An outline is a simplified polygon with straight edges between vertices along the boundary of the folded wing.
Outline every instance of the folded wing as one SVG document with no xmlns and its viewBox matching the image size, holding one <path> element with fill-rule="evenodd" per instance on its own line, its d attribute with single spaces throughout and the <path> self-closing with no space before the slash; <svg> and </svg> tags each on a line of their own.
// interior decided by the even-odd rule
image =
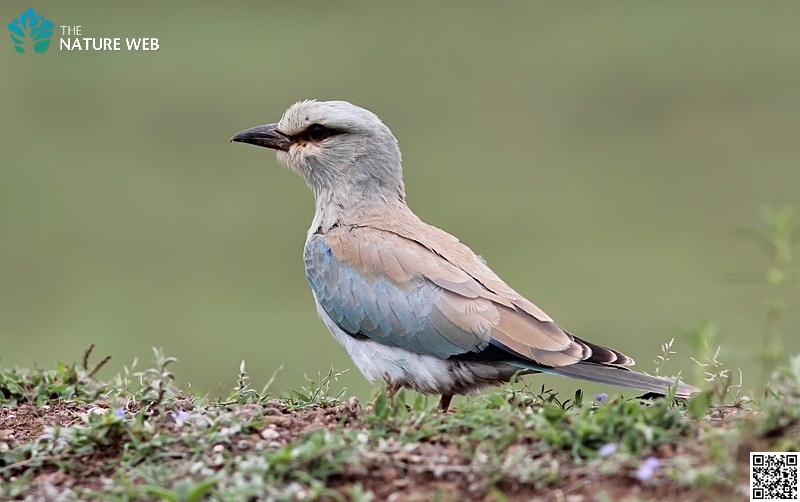
<svg viewBox="0 0 800 502">
<path fill-rule="evenodd" d="M 633 364 L 631 359 L 621 353 L 580 340 L 562 329 L 537 307 L 507 286 L 473 253 L 464 254 L 461 248 L 468 249 L 456 241 L 458 257 L 448 257 L 447 252 L 389 230 L 366 227 L 333 228 L 325 235 L 311 235 L 305 247 L 305 262 L 308 279 L 321 306 L 343 331 L 357 337 L 366 337 L 380 343 L 442 358 L 471 354 L 478 356 L 491 345 L 507 351 L 509 360 L 518 358 L 543 367 L 562 367 L 585 361 L 615 365 Z"/>
</svg>

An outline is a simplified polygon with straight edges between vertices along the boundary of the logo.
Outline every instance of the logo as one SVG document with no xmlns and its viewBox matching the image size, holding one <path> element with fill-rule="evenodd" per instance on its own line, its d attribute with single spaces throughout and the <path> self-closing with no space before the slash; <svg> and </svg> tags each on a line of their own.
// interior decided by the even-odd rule
<svg viewBox="0 0 800 502">
<path fill-rule="evenodd" d="M 48 49 L 55 25 L 40 14 L 36 13 L 33 8 L 29 8 L 7 25 L 10 31 L 15 50 L 19 53 L 23 53 L 32 46 L 33 52 L 42 53 Z"/>
</svg>

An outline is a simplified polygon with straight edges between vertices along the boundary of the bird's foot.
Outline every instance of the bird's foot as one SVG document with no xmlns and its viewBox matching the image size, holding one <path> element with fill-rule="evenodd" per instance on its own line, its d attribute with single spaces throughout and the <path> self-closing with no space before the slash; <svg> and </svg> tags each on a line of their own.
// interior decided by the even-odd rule
<svg viewBox="0 0 800 502">
<path fill-rule="evenodd" d="M 394 396 L 399 390 L 402 386 L 398 383 L 394 382 L 388 382 L 386 385 L 385 392 L 389 400 L 392 400 Z"/>
<path fill-rule="evenodd" d="M 400 383 L 391 382 L 387 382 L 385 389 L 385 394 L 389 402 L 393 402 L 394 397 L 401 387 Z M 368 406 L 374 408 L 375 400 L 374 400 L 370 402 L 369 401 Z"/>
</svg>

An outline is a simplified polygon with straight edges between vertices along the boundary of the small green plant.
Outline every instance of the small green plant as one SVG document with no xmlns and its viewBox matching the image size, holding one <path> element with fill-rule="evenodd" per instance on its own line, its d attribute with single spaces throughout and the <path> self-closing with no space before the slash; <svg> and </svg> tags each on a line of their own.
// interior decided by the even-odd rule
<svg viewBox="0 0 800 502">
<path fill-rule="evenodd" d="M 764 279 L 771 289 L 765 302 L 766 320 L 764 339 L 760 355 L 764 380 L 769 376 L 785 353 L 781 325 L 788 308 L 787 301 L 789 288 L 795 284 L 797 271 L 795 267 L 797 250 L 800 245 L 800 223 L 792 206 L 775 209 L 765 207 L 760 210 L 761 226 L 756 228 L 744 228 L 739 231 L 740 235 L 761 248 L 767 256 L 768 264 Z"/>
<path fill-rule="evenodd" d="M 796 282 L 796 272 L 793 267 L 797 248 L 800 244 L 800 224 L 792 208 L 786 207 L 779 209 L 763 208 L 760 212 L 761 226 L 756 228 L 744 228 L 739 230 L 740 235 L 760 247 L 767 255 L 769 261 L 766 272 L 762 275 L 749 273 L 736 274 L 734 278 L 741 283 L 766 283 L 770 287 L 768 297 L 765 302 L 766 319 L 764 336 L 759 355 L 763 374 L 768 377 L 785 354 L 781 324 L 787 310 L 788 289 Z M 750 402 L 750 397 L 742 396 L 743 374 L 740 368 L 733 370 L 724 366 L 719 359 L 721 347 L 718 343 L 721 330 L 715 323 L 704 320 L 694 326 L 684 330 L 684 335 L 692 346 L 697 356 L 692 358 L 697 365 L 695 381 L 704 380 L 711 384 L 711 388 L 693 398 L 688 409 L 694 418 L 704 416 L 715 403 L 719 405 L 733 404 L 736 408 Z"/>
<path fill-rule="evenodd" d="M 715 355 L 718 355 L 720 345 L 717 344 L 721 341 L 721 328 L 715 323 L 709 320 L 703 319 L 694 325 L 682 330 L 682 336 L 689 342 L 693 355 L 692 360 L 696 363 L 694 377 L 694 382 L 698 384 L 703 381 L 707 381 L 708 375 L 706 370 L 709 366 L 708 361 L 712 359 L 716 360 Z"/>
<path fill-rule="evenodd" d="M 249 384 L 250 378 L 246 371 L 245 361 L 243 360 L 240 365 L 236 386 L 230 394 L 227 399 L 218 401 L 222 404 L 243 404 L 251 402 L 264 404 L 275 396 L 270 393 L 270 389 L 274 383 L 278 375 L 283 369 L 282 365 L 274 372 L 262 388 L 261 391 L 251 388 Z"/>
<path fill-rule="evenodd" d="M 758 434 L 763 437 L 778 438 L 780 451 L 797 451 L 800 447 L 800 354 L 791 357 L 787 366 L 781 367 L 774 372 L 765 392 L 762 408 L 765 414 L 764 419 L 758 422 L 756 429 Z"/>
<path fill-rule="evenodd" d="M 298 389 L 292 389 L 288 397 L 287 401 L 289 405 L 296 408 L 322 406 L 326 406 L 338 404 L 346 393 L 347 389 L 343 388 L 335 394 L 331 394 L 331 385 L 347 372 L 347 370 L 337 371 L 331 366 L 327 374 L 319 373 L 316 379 L 309 378 L 306 374 L 306 384 Z"/>
<path fill-rule="evenodd" d="M 67 365 L 58 360 L 55 370 L 50 370 L 38 368 L 30 369 L 13 369 L 0 372 L 0 405 L 13 406 L 20 403 L 28 403 L 40 406 L 54 399 L 72 399 L 90 401 L 98 398 L 105 390 L 104 385 L 92 379 L 110 359 L 110 355 L 105 357 L 89 369 L 89 360 L 94 347 L 93 343 L 84 353 L 81 365 L 73 364 Z"/>
<path fill-rule="evenodd" d="M 674 351 L 673 352 L 672 348 L 674 341 L 674 337 L 667 342 L 662 344 L 660 348 L 661 350 L 661 354 L 657 356 L 654 361 L 655 365 L 654 374 L 656 375 L 660 375 L 664 368 L 664 365 L 670 360 L 670 356 L 678 353 Z"/>
<path fill-rule="evenodd" d="M 138 378 L 140 385 L 140 391 L 138 394 L 140 408 L 144 409 L 147 415 L 153 415 L 162 404 L 167 396 L 175 396 L 179 395 L 179 391 L 174 383 L 175 379 L 174 375 L 168 367 L 172 364 L 177 362 L 177 358 L 165 356 L 162 349 L 158 348 L 153 349 L 156 368 L 149 368 L 133 375 Z"/>
</svg>

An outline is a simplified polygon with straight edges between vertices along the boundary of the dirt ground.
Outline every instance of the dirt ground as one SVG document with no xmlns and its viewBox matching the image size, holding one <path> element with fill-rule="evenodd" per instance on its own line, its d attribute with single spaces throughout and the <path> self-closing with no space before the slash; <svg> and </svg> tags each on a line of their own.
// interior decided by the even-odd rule
<svg viewBox="0 0 800 502">
<path fill-rule="evenodd" d="M 562 466 L 559 470 L 560 479 L 550 487 L 536 490 L 532 485 L 499 483 L 494 491 L 476 490 L 481 476 L 453 444 L 432 440 L 416 443 L 413 449 L 401 448 L 388 457 L 385 453 L 349 466 L 344 472 L 337 473 L 328 478 L 328 486 L 343 493 L 354 483 L 359 483 L 379 500 L 506 500 L 518 501 L 539 500 L 576 502 L 597 500 L 601 493 L 606 500 L 745 500 L 743 496 L 726 487 L 712 486 L 705 490 L 673 483 L 644 486 L 629 472 L 599 473 L 580 464 Z M 266 423 L 257 434 L 250 434 L 249 439 L 268 442 L 272 448 L 287 444 L 309 429 L 341 427 L 343 415 L 353 427 L 360 427 L 364 410 L 356 400 L 325 408 L 290 410 L 277 405 L 261 407 L 267 416 Z M 68 426 L 79 422 L 81 413 L 109 408 L 107 403 L 54 402 L 41 408 L 27 404 L 0 408 L 0 442 L 26 443 L 35 440 L 48 425 L 58 424 Z M 46 465 L 38 470 L 31 485 L 31 494 L 48 500 L 61 486 L 100 489 L 100 477 L 107 476 L 108 459 L 120 454 L 123 447 L 121 443 L 102 452 L 82 458 L 80 468 L 67 473 L 59 471 L 54 465 Z M 739 475 L 747 475 L 747 452 L 737 462 Z M 677 453 L 674 447 L 665 446 L 657 454 L 666 459 Z M 171 426 L 169 420 L 164 420 L 165 433 Z M 258 405 L 240 405 L 254 410 Z"/>
</svg>

